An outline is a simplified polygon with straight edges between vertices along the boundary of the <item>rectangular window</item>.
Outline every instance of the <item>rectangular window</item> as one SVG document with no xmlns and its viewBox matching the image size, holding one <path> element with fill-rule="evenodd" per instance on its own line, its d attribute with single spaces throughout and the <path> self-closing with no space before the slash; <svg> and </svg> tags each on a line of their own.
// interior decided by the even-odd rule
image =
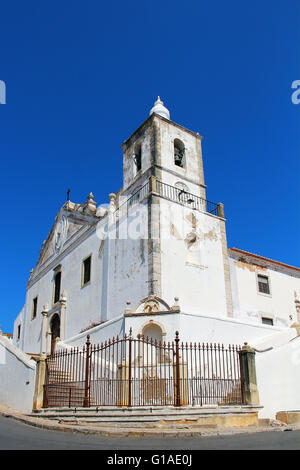
<svg viewBox="0 0 300 470">
<path fill-rule="evenodd" d="M 38 297 L 36 297 L 33 299 L 32 312 L 32 319 L 36 318 L 37 312 L 37 305 Z"/>
<path fill-rule="evenodd" d="M 265 324 L 269 325 L 273 325 L 273 320 L 272 318 L 262 317 L 262 323 Z"/>
<path fill-rule="evenodd" d="M 258 289 L 260 293 L 269 294 L 270 294 L 269 281 L 268 276 L 258 275 Z"/>
<path fill-rule="evenodd" d="M 18 325 L 17 334 L 17 340 L 21 339 L 20 338 L 21 330 L 21 325 L 22 324 Z"/>
<path fill-rule="evenodd" d="M 54 298 L 53 300 L 54 304 L 58 302 L 60 299 L 61 280 L 61 271 L 59 271 L 55 274 L 54 279 Z"/>
<path fill-rule="evenodd" d="M 83 286 L 89 283 L 91 279 L 91 256 L 90 256 L 83 261 L 82 280 L 82 286 Z"/>
</svg>

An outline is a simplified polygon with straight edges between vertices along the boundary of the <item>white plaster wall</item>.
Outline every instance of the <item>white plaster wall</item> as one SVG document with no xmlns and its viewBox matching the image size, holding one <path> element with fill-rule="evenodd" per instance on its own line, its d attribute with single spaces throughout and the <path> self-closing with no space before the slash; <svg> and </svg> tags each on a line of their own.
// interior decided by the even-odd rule
<svg viewBox="0 0 300 470">
<path fill-rule="evenodd" d="M 35 375 L 36 365 L 34 361 L 29 359 L 21 350 L 17 348 L 8 340 L 4 337 L 0 335 L 0 404 L 15 410 L 23 412 L 31 412 L 32 410 L 35 385 Z"/>
<path fill-rule="evenodd" d="M 165 313 L 167 314 L 159 314 L 157 315 L 153 314 L 145 316 L 144 315 L 138 316 L 131 316 L 125 318 L 125 331 L 127 335 L 132 327 L 132 335 L 136 338 L 138 334 L 142 334 L 143 328 L 147 325 L 153 323 L 159 325 L 162 331 L 166 333 L 163 337 L 162 341 L 170 342 L 174 341 L 175 337 L 175 332 L 177 331 L 180 324 L 180 314 L 175 313 L 173 314 Z"/>
<path fill-rule="evenodd" d="M 22 337 L 23 339 L 24 321 L 25 304 L 24 306 L 17 317 L 16 318 L 14 322 L 13 333 L 13 344 L 21 349 L 22 349 L 23 344 Z M 18 328 L 19 324 L 21 327 L 21 332 L 19 340 L 18 338 Z"/>
<path fill-rule="evenodd" d="M 124 319 L 123 315 L 122 315 L 112 320 L 108 321 L 101 325 L 100 325 L 78 335 L 68 338 L 64 341 L 57 344 L 57 348 L 59 349 L 65 345 L 69 347 L 81 347 L 85 344 L 87 339 L 87 335 L 90 335 L 90 342 L 93 344 L 99 344 L 113 338 L 118 336 L 123 338 L 125 332 L 124 323 Z"/>
<path fill-rule="evenodd" d="M 230 267 L 234 317 L 247 319 L 252 318 L 261 323 L 261 316 L 273 318 L 274 324 L 278 326 L 287 327 L 297 320 L 294 299 L 295 301 L 294 292 L 300 293 L 300 277 L 292 274 L 269 268 L 261 268 L 255 265 L 230 258 Z M 269 277 L 270 283 L 270 295 L 263 294 L 258 292 L 257 279 L 257 274 L 261 274 Z M 288 317 L 292 315 L 292 320 Z"/>
<path fill-rule="evenodd" d="M 163 340 L 170 341 L 174 341 L 175 337 L 175 331 L 179 331 L 180 340 L 186 342 L 203 342 L 222 343 L 226 345 L 232 344 L 241 345 L 245 342 L 253 341 L 275 332 L 276 331 L 281 332 L 283 328 L 277 328 L 259 324 L 249 321 L 248 322 L 229 318 L 221 318 L 181 312 L 179 313 L 153 314 L 149 315 L 131 316 L 125 318 L 125 326 L 124 330 L 128 333 L 131 326 L 133 336 L 135 337 L 142 332 L 143 327 L 152 322 L 157 323 L 166 334 Z"/>
<path fill-rule="evenodd" d="M 179 297 L 179 303 L 183 311 L 208 315 L 226 315 L 226 303 L 222 243 L 219 218 L 197 211 L 192 211 L 177 204 L 169 202 L 170 212 L 170 219 L 168 223 L 166 209 L 163 209 L 160 217 L 162 238 L 161 243 L 161 274 L 162 296 L 167 302 L 173 304 L 175 295 Z M 196 226 L 197 242 L 189 251 L 184 240 L 187 234 L 192 232 L 191 216 L 192 212 L 198 221 Z"/>
<path fill-rule="evenodd" d="M 134 207 L 129 212 L 129 216 L 124 226 L 119 230 L 117 239 L 108 241 L 108 251 L 106 255 L 109 261 L 108 285 L 107 294 L 107 318 L 108 320 L 120 315 L 125 310 L 127 301 L 131 302 L 132 307 L 148 294 L 148 286 L 147 282 L 148 278 L 148 218 L 147 201 L 142 204 Z"/>
<path fill-rule="evenodd" d="M 222 318 L 200 315 L 193 315 L 190 313 L 183 313 L 180 317 L 180 321 L 178 326 L 180 337 L 184 341 L 222 343 L 226 345 L 232 344 L 241 345 L 245 342 L 258 339 L 267 335 L 274 331 L 281 331 L 282 329 L 259 324 L 255 322 L 238 320 L 231 318 Z"/>
<path fill-rule="evenodd" d="M 96 230 L 92 230 L 87 237 L 80 243 L 75 245 L 73 249 L 67 254 L 63 254 L 58 257 L 54 265 L 50 265 L 36 282 L 31 285 L 27 292 L 25 311 L 27 316 L 23 321 L 26 330 L 22 349 L 31 353 L 39 353 L 42 327 L 42 317 L 41 312 L 45 304 L 48 304 L 51 311 L 55 313 L 52 302 L 53 298 L 53 281 L 54 273 L 53 269 L 59 264 L 61 264 L 62 277 L 61 280 L 61 293 L 65 290 L 67 298 L 66 323 L 66 337 L 72 336 L 93 322 L 99 322 L 101 319 L 101 294 L 102 272 L 102 259 L 99 255 L 99 250 L 101 241 L 97 236 Z M 82 264 L 83 259 L 92 254 L 91 279 L 91 283 L 82 288 L 81 286 Z M 38 295 L 37 315 L 35 319 L 31 319 L 32 305 L 33 299 Z M 49 314 L 48 326 L 52 317 Z"/>
<path fill-rule="evenodd" d="M 264 407 L 259 413 L 260 418 L 275 418 L 278 411 L 287 411 L 300 410 L 300 336 L 296 337 L 296 332 L 294 338 L 285 343 L 278 346 L 274 345 L 273 349 L 263 352 L 256 351 L 255 357 L 257 381 L 260 403 Z M 259 346 L 254 342 L 250 342 L 250 346 L 255 347 Z"/>
</svg>

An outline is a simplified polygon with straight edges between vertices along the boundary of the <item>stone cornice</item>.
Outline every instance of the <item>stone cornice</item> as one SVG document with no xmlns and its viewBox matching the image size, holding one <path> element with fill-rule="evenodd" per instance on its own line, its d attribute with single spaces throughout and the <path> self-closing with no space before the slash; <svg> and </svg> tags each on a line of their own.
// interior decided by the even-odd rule
<svg viewBox="0 0 300 470">
<path fill-rule="evenodd" d="M 139 133 L 143 130 L 143 127 L 148 127 L 152 122 L 155 118 L 156 118 L 167 123 L 171 124 L 188 133 L 201 140 L 204 138 L 198 133 L 190 130 L 181 125 L 176 123 L 173 121 L 167 119 L 155 113 L 153 113 L 133 132 L 134 133 L 130 135 L 130 137 L 125 140 L 121 146 L 121 147 L 124 151 L 130 145 L 130 141 Z"/>
</svg>

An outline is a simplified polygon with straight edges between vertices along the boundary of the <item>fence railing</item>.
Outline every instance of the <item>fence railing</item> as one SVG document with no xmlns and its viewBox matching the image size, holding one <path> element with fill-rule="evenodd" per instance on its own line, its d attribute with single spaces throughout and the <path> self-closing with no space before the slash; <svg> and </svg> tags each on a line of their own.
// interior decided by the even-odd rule
<svg viewBox="0 0 300 470">
<path fill-rule="evenodd" d="M 142 201 L 149 193 L 149 181 L 147 181 L 144 185 L 136 190 L 131 196 L 126 199 L 127 198 L 121 198 L 121 199 L 116 210 L 116 214 L 117 218 L 120 218 L 128 215 L 128 211 L 134 206 Z"/>
<path fill-rule="evenodd" d="M 218 216 L 218 206 L 217 204 L 195 195 L 182 189 L 175 187 L 157 180 L 156 185 L 158 194 L 168 199 L 189 207 L 195 209 L 213 214 Z"/>
<path fill-rule="evenodd" d="M 92 345 L 88 335 L 86 344 L 82 349 L 74 348 L 68 351 L 60 351 L 46 359 L 46 382 L 44 386 L 44 407 L 77 406 L 131 406 L 204 405 L 208 404 L 223 405 L 243 403 L 241 384 L 239 356 L 240 346 L 225 346 L 221 344 L 187 343 L 180 342 L 177 331 L 175 341 L 166 343 L 141 336 L 134 338 L 131 333 L 121 338 L 117 337 L 97 345 Z"/>
<path fill-rule="evenodd" d="M 156 192 L 161 196 L 165 198 L 191 208 L 194 209 L 210 213 L 219 216 L 218 204 L 210 201 L 179 188 L 162 182 L 156 179 Z M 117 216 L 128 215 L 128 210 L 135 205 L 142 201 L 146 196 L 150 194 L 150 186 L 148 180 L 143 186 L 139 188 L 127 199 L 125 201 L 121 200 L 116 210 Z"/>
</svg>

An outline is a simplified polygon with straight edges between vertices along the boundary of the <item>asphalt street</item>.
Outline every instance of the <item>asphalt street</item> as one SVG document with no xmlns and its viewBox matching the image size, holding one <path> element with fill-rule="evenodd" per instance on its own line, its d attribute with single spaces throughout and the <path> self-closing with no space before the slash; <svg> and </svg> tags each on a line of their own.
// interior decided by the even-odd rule
<svg viewBox="0 0 300 470">
<path fill-rule="evenodd" d="M 249 450 L 300 450 L 300 431 L 272 432 L 262 432 L 250 434 L 243 434 L 224 436 L 204 437 L 187 437 L 173 438 L 163 437 L 158 438 L 154 437 L 125 438 L 115 437 L 105 437 L 99 436 L 68 433 L 56 431 L 50 431 L 30 426 L 9 418 L 0 417 L 0 450 L 152 450 Z"/>
</svg>

